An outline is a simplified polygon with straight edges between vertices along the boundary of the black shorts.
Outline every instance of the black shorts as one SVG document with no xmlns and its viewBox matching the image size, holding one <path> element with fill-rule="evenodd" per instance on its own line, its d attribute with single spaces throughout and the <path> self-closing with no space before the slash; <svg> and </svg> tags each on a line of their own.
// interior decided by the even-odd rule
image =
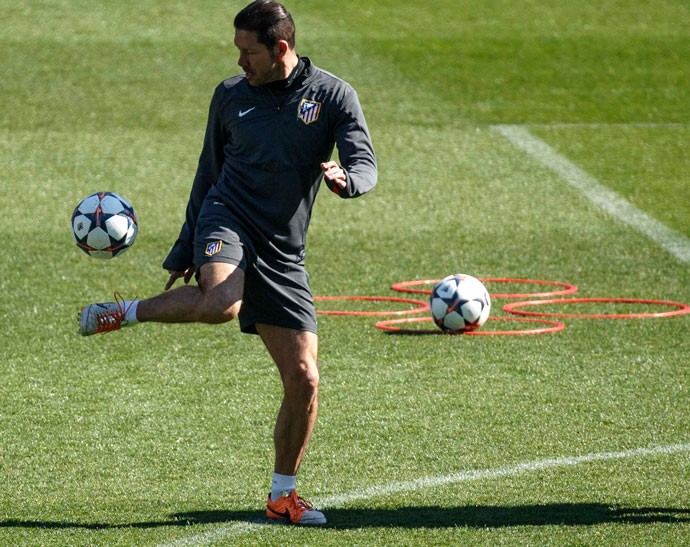
<svg viewBox="0 0 690 547">
<path fill-rule="evenodd" d="M 194 243 L 194 263 L 197 275 L 202 265 L 212 262 L 220 262 L 236 265 L 246 273 L 242 304 L 239 314 L 241 332 L 257 334 L 256 325 L 258 323 L 317 333 L 317 323 L 313 297 L 309 285 L 309 277 L 303 265 L 278 260 L 266 252 L 258 252 L 252 240 L 223 203 L 212 199 L 207 199 L 202 206 L 197 222 Z"/>
</svg>

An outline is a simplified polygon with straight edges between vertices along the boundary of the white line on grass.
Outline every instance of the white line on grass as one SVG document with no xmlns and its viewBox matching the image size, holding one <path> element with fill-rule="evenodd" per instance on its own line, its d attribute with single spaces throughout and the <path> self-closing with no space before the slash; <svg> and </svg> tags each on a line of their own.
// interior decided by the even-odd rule
<svg viewBox="0 0 690 547">
<path fill-rule="evenodd" d="M 430 477 L 375 486 L 348 493 L 338 494 L 315 500 L 315 504 L 321 508 L 343 505 L 354 501 L 431 488 L 485 479 L 492 479 L 545 470 L 597 462 L 633 458 L 661 456 L 690 452 L 690 443 L 685 443 L 620 451 L 593 453 L 577 456 L 552 458 L 481 470 L 469 470 L 443 476 Z M 160 547 L 198 547 L 252 532 L 261 528 L 261 521 L 253 522 L 237 522 L 200 534 L 169 543 L 161 544 Z"/>
<path fill-rule="evenodd" d="M 624 128 L 645 128 L 652 129 L 659 128 L 663 129 L 668 128 L 689 128 L 690 124 L 673 122 L 622 122 L 618 123 L 614 122 L 609 123 L 597 122 L 556 122 L 554 123 L 530 123 L 528 127 L 539 128 L 598 128 L 605 129 L 626 127 Z"/>
<path fill-rule="evenodd" d="M 618 194 L 608 188 L 591 175 L 577 166 L 540 139 L 531 134 L 525 127 L 513 125 L 497 125 L 492 127 L 519 148 L 550 170 L 557 174 L 596 205 L 618 219 L 644 234 L 683 263 L 690 264 L 690 239 L 666 226 L 662 223 L 638 209 Z"/>
</svg>

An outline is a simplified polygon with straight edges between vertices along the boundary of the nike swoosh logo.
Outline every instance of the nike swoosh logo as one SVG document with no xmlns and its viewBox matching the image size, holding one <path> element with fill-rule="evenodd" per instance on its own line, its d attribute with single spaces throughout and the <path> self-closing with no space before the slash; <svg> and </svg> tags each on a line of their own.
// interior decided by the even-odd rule
<svg viewBox="0 0 690 547">
<path fill-rule="evenodd" d="M 291 520 L 290 515 L 290 513 L 288 509 L 283 510 L 285 511 L 279 512 L 274 510 L 269 507 L 268 509 L 275 517 L 273 518 L 282 518 L 287 520 Z"/>
<path fill-rule="evenodd" d="M 254 110 L 257 107 L 253 107 L 249 109 L 244 111 L 240 110 L 239 112 L 239 116 L 240 118 L 245 116 L 247 114 Z"/>
</svg>

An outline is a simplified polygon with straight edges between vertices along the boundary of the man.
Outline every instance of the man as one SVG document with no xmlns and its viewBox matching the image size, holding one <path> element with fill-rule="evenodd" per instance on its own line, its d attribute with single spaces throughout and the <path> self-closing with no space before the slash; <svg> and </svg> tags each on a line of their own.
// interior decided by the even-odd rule
<svg viewBox="0 0 690 547">
<path fill-rule="evenodd" d="M 325 524 L 326 518 L 295 492 L 295 478 L 317 417 L 319 372 L 316 314 L 304 264 L 306 233 L 314 201 L 322 179 L 330 190 L 344 198 L 358 197 L 376 185 L 377 167 L 369 132 L 355 91 L 343 81 L 315 66 L 307 57 L 299 57 L 295 50 L 295 27 L 290 13 L 278 2 L 256 0 L 236 15 L 234 43 L 239 52 L 238 64 L 245 73 L 225 80 L 217 87 L 211 102 L 205 138 L 180 235 L 162 266 L 171 273 L 162 293 L 149 299 L 92 304 L 82 308 L 79 318 L 81 335 L 86 336 L 148 321 L 222 323 L 238 317 L 242 332 L 259 334 L 279 371 L 284 393 L 274 432 L 275 464 L 271 490 L 267 502 L 268 518 L 299 524 Z M 342 166 L 329 159 L 336 145 Z M 185 284 L 173 289 L 176 280 L 182 278 Z M 194 275 L 199 286 L 188 284 Z"/>
</svg>

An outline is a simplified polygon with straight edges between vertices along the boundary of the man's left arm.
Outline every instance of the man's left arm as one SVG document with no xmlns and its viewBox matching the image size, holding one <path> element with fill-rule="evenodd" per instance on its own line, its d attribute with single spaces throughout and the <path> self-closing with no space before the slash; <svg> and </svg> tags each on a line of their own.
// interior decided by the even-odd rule
<svg viewBox="0 0 690 547">
<path fill-rule="evenodd" d="M 341 165 L 333 161 L 323 162 L 320 167 L 324 173 L 324 180 L 329 188 L 343 198 L 350 198 L 357 197 L 369 191 L 377 184 L 377 162 L 370 135 L 362 109 L 355 91 L 350 88 L 346 94 L 340 108 L 338 119 L 335 128 L 335 140 Z"/>
</svg>

